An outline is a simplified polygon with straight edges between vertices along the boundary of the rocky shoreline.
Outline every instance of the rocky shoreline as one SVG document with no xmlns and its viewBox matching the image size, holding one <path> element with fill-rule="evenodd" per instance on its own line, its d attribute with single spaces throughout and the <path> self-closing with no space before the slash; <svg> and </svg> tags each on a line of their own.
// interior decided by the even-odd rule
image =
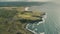
<svg viewBox="0 0 60 34">
<path fill-rule="evenodd" d="M 34 11 L 36 10 L 32 11 L 21 11 L 25 8 L 24 7 L 20 8 L 22 7 L 13 8 L 15 7 L 7 7 L 3 8 L 5 7 L 2 8 L 1 6 L 0 10 L 0 14 L 1 18 L 0 16 L 0 21 L 1 23 L 0 24 L 1 28 L 0 26 L 1 30 L 4 30 L 0 32 L 3 34 L 35 34 L 33 33 L 34 31 L 31 32 L 31 29 L 30 32 L 27 26 L 27 24 L 37 22 L 42 21 L 42 17 L 40 16 L 44 15 L 44 13 L 39 11 Z M 3 27 L 3 25 L 4 25 L 4 26 Z"/>
<path fill-rule="evenodd" d="M 47 17 L 47 12 L 46 14 L 42 16 L 42 22 L 41 20 L 38 24 L 37 22 L 37 25 L 41 25 L 40 24 L 45 22 L 45 20 Z M 38 34 L 36 32 L 29 29 L 28 28 L 29 24 L 27 24 L 26 27 L 27 30 L 35 34 Z"/>
</svg>

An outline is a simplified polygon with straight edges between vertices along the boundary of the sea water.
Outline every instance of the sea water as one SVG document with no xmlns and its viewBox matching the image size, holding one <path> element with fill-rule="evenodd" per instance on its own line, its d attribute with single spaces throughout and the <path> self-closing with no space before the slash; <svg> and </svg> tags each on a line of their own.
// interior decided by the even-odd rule
<svg viewBox="0 0 60 34">
<path fill-rule="evenodd" d="M 36 34 L 60 34 L 60 5 L 58 4 L 52 3 L 54 2 L 48 2 L 50 3 L 45 3 L 45 4 L 38 7 L 32 7 L 30 8 L 35 9 L 43 11 L 47 13 L 47 19 L 46 17 L 45 22 L 38 25 L 35 23 L 33 24 L 29 23 L 28 29 L 30 29 L 32 31 L 36 32 Z"/>
</svg>

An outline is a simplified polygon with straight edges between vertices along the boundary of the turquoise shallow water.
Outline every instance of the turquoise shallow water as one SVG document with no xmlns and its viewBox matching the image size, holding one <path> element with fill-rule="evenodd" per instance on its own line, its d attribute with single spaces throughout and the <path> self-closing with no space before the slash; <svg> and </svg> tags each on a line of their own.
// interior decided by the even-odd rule
<svg viewBox="0 0 60 34">
<path fill-rule="evenodd" d="M 36 5 L 35 7 L 31 7 L 34 11 L 35 9 L 43 11 L 47 13 L 47 18 L 45 19 L 46 21 L 45 22 L 40 24 L 41 25 L 37 25 L 34 23 L 36 25 L 31 24 L 30 22 L 30 25 L 27 27 L 31 30 L 34 31 L 38 34 L 42 33 L 43 31 L 44 33 L 45 34 L 60 34 L 60 5 L 58 4 L 53 3 L 49 2 L 50 3 L 46 3 L 38 7 Z M 33 27 L 34 26 L 34 29 Z"/>
</svg>

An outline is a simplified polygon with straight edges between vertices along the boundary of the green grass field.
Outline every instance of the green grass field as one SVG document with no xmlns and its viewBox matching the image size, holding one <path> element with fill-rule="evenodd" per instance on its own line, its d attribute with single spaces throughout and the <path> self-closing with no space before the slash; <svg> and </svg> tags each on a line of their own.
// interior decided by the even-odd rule
<svg viewBox="0 0 60 34">
<path fill-rule="evenodd" d="M 42 16 L 43 13 L 38 11 L 31 11 L 31 12 L 27 11 L 25 12 L 25 11 L 21 11 L 16 9 L 21 9 L 21 8 L 10 8 L 10 9 L 7 9 L 7 8 L 0 8 L 0 34 L 32 34 L 32 33 L 25 29 L 26 25 L 28 22 L 32 22 L 37 20 L 41 20 L 41 18 L 40 17 Z M 9 8 L 9 7 L 8 7 Z M 11 9 L 12 9 L 12 10 Z"/>
</svg>

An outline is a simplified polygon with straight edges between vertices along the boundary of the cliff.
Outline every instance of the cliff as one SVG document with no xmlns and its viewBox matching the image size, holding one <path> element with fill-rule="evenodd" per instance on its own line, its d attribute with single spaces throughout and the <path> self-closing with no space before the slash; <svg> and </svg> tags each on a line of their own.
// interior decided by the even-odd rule
<svg viewBox="0 0 60 34">
<path fill-rule="evenodd" d="M 0 34 L 34 34 L 32 32 L 30 32 L 27 29 L 25 29 L 26 25 L 29 23 L 34 23 L 34 22 L 38 22 L 42 20 L 42 17 L 41 16 L 44 15 L 44 13 L 40 11 L 21 11 L 21 10 L 17 10 L 17 9 L 22 9 L 17 7 L 17 8 L 10 8 L 10 9 L 7 9 L 7 8 L 0 8 Z M 9 8 L 9 7 L 8 7 Z"/>
</svg>

